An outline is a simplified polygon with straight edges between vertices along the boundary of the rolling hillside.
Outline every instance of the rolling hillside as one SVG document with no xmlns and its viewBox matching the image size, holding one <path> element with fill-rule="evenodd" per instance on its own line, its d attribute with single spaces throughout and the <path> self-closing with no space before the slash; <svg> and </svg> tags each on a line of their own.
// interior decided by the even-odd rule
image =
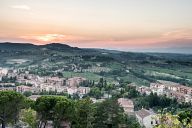
<svg viewBox="0 0 192 128">
<path fill-rule="evenodd" d="M 110 82 L 119 82 L 123 81 L 128 82 L 134 82 L 139 85 L 149 85 L 150 82 L 153 82 L 159 79 L 163 80 L 167 80 L 184 84 L 191 86 L 192 84 L 192 55 L 184 54 L 178 54 L 156 53 L 139 53 L 116 51 L 112 50 L 98 49 L 87 49 L 74 47 L 64 44 L 55 43 L 44 45 L 37 46 L 32 44 L 6 43 L 0 43 L 0 67 L 12 67 L 19 68 L 21 67 L 29 70 L 29 66 L 31 73 L 42 75 L 52 75 L 56 72 L 61 72 L 65 77 L 76 76 L 81 76 L 86 77 L 91 80 L 98 80 L 102 77 L 106 78 Z"/>
</svg>

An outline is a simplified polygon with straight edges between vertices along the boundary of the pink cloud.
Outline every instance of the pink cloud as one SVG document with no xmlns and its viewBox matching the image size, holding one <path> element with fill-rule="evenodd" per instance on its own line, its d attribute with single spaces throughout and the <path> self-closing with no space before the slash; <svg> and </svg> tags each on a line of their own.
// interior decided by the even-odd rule
<svg viewBox="0 0 192 128">
<path fill-rule="evenodd" d="M 158 35 L 160 36 L 151 37 L 147 37 L 129 38 L 129 35 L 127 38 L 123 37 L 124 38 L 104 37 L 101 38 L 84 36 L 75 35 L 71 35 L 55 33 L 41 34 L 28 34 L 21 36 L 13 37 L 15 36 L 10 36 L 8 37 L 1 35 L 0 39 L 3 40 L 10 41 L 14 40 L 21 42 L 29 42 L 40 45 L 55 42 L 62 43 L 66 43 L 73 46 L 95 48 L 93 47 L 100 48 L 144 48 L 165 47 L 172 46 L 174 45 L 179 46 L 183 46 L 183 44 L 187 45 L 185 46 L 192 45 L 192 30 L 190 29 L 178 29 L 173 31 L 165 32 Z"/>
</svg>

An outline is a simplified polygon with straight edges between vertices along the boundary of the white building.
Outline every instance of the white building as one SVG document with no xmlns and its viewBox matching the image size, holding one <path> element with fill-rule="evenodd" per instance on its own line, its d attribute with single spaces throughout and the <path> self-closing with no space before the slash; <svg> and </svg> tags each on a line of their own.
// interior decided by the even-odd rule
<svg viewBox="0 0 192 128">
<path fill-rule="evenodd" d="M 2 79 L 3 75 L 1 73 L 0 75 L 0 81 L 2 81 Z"/>
<path fill-rule="evenodd" d="M 83 95 L 88 94 L 90 91 L 90 87 L 79 87 L 78 90 L 78 94 Z"/>
<path fill-rule="evenodd" d="M 0 74 L 7 75 L 8 71 L 8 69 L 4 68 L 0 68 Z"/>
<path fill-rule="evenodd" d="M 77 93 L 78 89 L 77 87 L 69 87 L 67 88 L 67 92 L 69 95 L 73 95 L 73 94 Z"/>
<path fill-rule="evenodd" d="M 158 124 L 158 120 L 155 118 L 156 114 L 152 111 L 146 110 L 147 109 L 142 109 L 140 110 L 135 112 L 136 117 L 140 125 L 145 127 L 146 128 L 152 128 L 156 125 Z"/>
<path fill-rule="evenodd" d="M 151 83 L 150 86 L 150 88 L 152 92 L 157 94 L 158 95 L 164 95 L 165 94 L 166 86 L 162 84 L 156 83 Z"/>
<path fill-rule="evenodd" d="M 142 94 L 146 93 L 144 94 L 149 95 L 150 95 L 151 91 L 152 92 L 150 88 L 145 86 L 140 86 L 142 87 L 137 87 L 136 90 Z"/>
</svg>

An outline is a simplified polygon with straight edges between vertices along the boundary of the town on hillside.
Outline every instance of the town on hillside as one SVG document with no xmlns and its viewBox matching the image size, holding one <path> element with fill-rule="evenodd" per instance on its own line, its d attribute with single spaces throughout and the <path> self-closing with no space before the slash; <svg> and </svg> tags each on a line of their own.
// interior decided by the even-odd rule
<svg viewBox="0 0 192 128">
<path fill-rule="evenodd" d="M 138 100 L 140 96 L 149 97 L 152 95 L 159 97 L 164 97 L 172 101 L 170 102 L 175 101 L 173 105 L 180 104 L 189 104 L 191 107 L 192 99 L 192 87 L 188 87 L 181 84 L 163 80 L 159 80 L 154 83 L 150 83 L 150 87 L 138 85 L 134 83 L 110 83 L 102 78 L 100 78 L 99 82 L 90 81 L 83 77 L 71 77 L 67 78 L 55 76 L 42 76 L 31 74 L 27 70 L 10 68 L 0 68 L 0 91 L 15 91 L 24 95 L 30 99 L 34 101 L 41 97 L 46 95 L 48 96 L 52 96 L 56 95 L 61 96 L 66 96 L 75 99 L 82 99 L 88 96 L 93 103 L 101 103 L 108 99 L 113 97 L 117 97 L 117 101 L 119 106 L 123 108 L 124 112 L 127 116 L 133 116 L 138 122 L 142 126 L 148 128 L 152 128 L 160 123 L 159 117 L 157 117 L 158 111 L 154 108 L 155 104 L 151 106 L 141 103 L 139 104 L 135 101 Z M 70 125 L 66 123 L 66 127 L 70 127 Z M 49 128 L 52 124 L 50 121 Z M 163 107 L 170 107 L 168 105 Z"/>
</svg>

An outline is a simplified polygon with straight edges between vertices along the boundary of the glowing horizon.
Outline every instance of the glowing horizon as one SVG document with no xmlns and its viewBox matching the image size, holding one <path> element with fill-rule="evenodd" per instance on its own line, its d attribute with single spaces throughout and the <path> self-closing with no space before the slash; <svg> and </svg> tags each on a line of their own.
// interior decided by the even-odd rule
<svg viewBox="0 0 192 128">
<path fill-rule="evenodd" d="M 116 48 L 120 49 L 133 48 L 142 48 L 178 46 L 192 46 L 192 15 L 189 14 L 192 12 L 192 1 L 190 0 L 167 0 L 140 0 L 136 1 L 130 0 L 99 0 L 95 1 L 87 0 L 57 0 L 57 2 L 53 0 L 40 0 L 36 1 L 32 0 L 1 0 L 0 5 L 1 9 L 0 14 L 1 19 L 0 20 L 0 42 L 8 41 L 11 42 L 24 42 L 37 44 L 39 45 L 54 42 L 65 43 L 74 46 L 82 47 L 105 48 Z"/>
</svg>

